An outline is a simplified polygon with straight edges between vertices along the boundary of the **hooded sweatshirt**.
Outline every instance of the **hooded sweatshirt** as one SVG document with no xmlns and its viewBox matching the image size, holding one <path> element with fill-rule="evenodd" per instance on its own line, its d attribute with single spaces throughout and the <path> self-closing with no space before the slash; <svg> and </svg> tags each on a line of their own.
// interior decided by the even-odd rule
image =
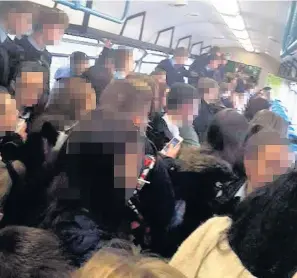
<svg viewBox="0 0 297 278">
<path fill-rule="evenodd" d="M 231 224 L 231 219 L 227 217 L 214 217 L 195 230 L 182 244 L 172 259 L 170 265 L 178 269 L 188 278 L 208 278 L 212 277 L 219 278 L 250 278 L 254 277 L 242 264 L 240 260 L 231 248 L 226 237 L 226 233 Z"/>
</svg>

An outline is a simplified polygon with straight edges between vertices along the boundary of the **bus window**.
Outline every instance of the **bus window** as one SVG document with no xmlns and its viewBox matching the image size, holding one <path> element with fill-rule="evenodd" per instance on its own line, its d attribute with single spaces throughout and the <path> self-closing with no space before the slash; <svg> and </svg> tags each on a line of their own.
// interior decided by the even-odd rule
<svg viewBox="0 0 297 278">
<path fill-rule="evenodd" d="M 47 46 L 47 50 L 52 53 L 64 54 L 68 54 L 69 56 L 72 52 L 76 51 L 80 51 L 83 52 L 89 56 L 93 56 L 97 57 L 101 52 L 103 48 L 102 46 L 96 46 L 86 45 L 78 42 L 76 44 L 68 42 L 62 40 L 62 41 L 60 44 L 52 46 Z"/>
<path fill-rule="evenodd" d="M 154 71 L 154 70 L 158 64 L 159 63 L 148 63 L 142 62 L 139 70 L 140 73 L 149 74 L 153 71 Z"/>
<path fill-rule="evenodd" d="M 57 70 L 62 67 L 66 67 L 69 66 L 69 58 L 67 57 L 63 57 L 53 56 L 52 58 L 52 62 L 50 70 L 50 88 L 52 88 L 54 84 L 55 80 L 54 77 Z"/>
</svg>

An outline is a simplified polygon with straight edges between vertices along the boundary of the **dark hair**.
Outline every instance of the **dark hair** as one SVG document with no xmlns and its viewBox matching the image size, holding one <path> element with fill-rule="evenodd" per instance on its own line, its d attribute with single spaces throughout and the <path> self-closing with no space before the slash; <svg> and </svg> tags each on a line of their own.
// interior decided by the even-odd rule
<svg viewBox="0 0 297 278">
<path fill-rule="evenodd" d="M 91 67 L 83 74 L 86 78 L 92 85 L 96 93 L 96 102 L 98 106 L 99 102 L 99 101 L 101 94 L 103 91 L 111 81 L 113 77 L 112 73 L 107 69 L 103 67 L 98 64 L 95 65 Z"/>
<path fill-rule="evenodd" d="M 68 28 L 69 23 L 69 19 L 67 14 L 64 12 L 56 8 L 53 8 L 43 7 L 37 16 L 36 21 L 36 22 L 33 26 L 33 31 L 36 32 L 42 31 L 44 25 L 63 25 L 64 30 Z"/>
<path fill-rule="evenodd" d="M 73 52 L 70 57 L 70 60 L 74 62 L 75 63 L 80 63 L 84 61 L 88 61 L 89 59 L 89 58 L 84 52 L 76 51 L 77 52 Z"/>
<path fill-rule="evenodd" d="M 220 47 L 216 46 L 213 46 L 210 51 L 211 54 L 217 54 L 215 53 L 220 52 Z"/>
<path fill-rule="evenodd" d="M 207 134 L 207 143 L 211 146 L 214 151 L 218 152 L 221 157 L 232 165 L 238 162 L 242 159 L 243 147 L 243 143 L 247 133 L 248 129 L 248 123 L 244 116 L 240 114 L 235 110 L 231 109 L 224 109 L 216 114 L 213 119 L 209 126 Z"/>
<path fill-rule="evenodd" d="M 260 98 L 254 98 L 250 99 L 248 103 L 244 114 L 246 118 L 250 121 L 255 115 L 257 112 L 265 109 L 269 109 L 271 105 L 270 104 L 268 100 L 258 97 Z"/>
<path fill-rule="evenodd" d="M 177 110 L 180 105 L 191 102 L 196 99 L 199 99 L 198 93 L 195 87 L 192 86 L 187 84 L 181 83 L 175 83 L 171 88 L 167 96 L 167 108 L 170 110 Z"/>
<path fill-rule="evenodd" d="M 36 3 L 34 3 L 27 1 L 1 1 L 0 6 L 0 12 L 1 18 L 5 17 L 6 16 L 10 13 L 16 12 L 14 13 L 31 13 L 31 14 L 35 12 L 38 6 Z"/>
<path fill-rule="evenodd" d="M 26 61 L 22 62 L 18 72 L 17 76 L 20 77 L 22 73 L 27 72 L 42 72 L 46 75 L 48 72 L 47 68 L 37 61 Z"/>
<path fill-rule="evenodd" d="M 174 52 L 174 56 L 177 57 L 183 57 L 188 56 L 188 50 L 184 47 L 179 47 L 175 49 Z"/>
<path fill-rule="evenodd" d="M 259 189 L 251 194 L 244 200 L 240 203 L 232 217 L 233 222 L 228 232 L 228 239 L 231 247 L 246 268 L 256 277 L 267 277 L 271 278 L 288 277 L 292 277 L 295 273 L 297 269 L 297 250 L 296 246 L 297 242 L 296 232 L 297 226 L 296 218 L 297 206 L 297 173 L 293 171 L 280 177 L 273 182 Z"/>
<path fill-rule="evenodd" d="M 26 278 L 48 278 L 59 277 L 63 278 L 70 277 L 71 268 L 69 266 L 62 253 L 58 239 L 51 233 L 47 231 L 39 229 L 24 227 L 12 226 L 10 227 L 6 227 L 0 230 L 0 254 L 1 261 L 0 268 L 1 278 L 19 277 Z"/>
</svg>

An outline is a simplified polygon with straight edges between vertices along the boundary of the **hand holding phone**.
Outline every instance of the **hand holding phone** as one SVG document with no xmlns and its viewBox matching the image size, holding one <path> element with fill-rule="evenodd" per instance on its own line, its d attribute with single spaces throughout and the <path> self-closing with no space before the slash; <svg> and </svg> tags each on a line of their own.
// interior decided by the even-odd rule
<svg viewBox="0 0 297 278">
<path fill-rule="evenodd" d="M 165 147 L 161 150 L 161 154 L 165 155 L 172 158 L 176 158 L 179 152 L 183 138 L 179 136 L 177 137 L 175 137 L 168 142 Z"/>
<path fill-rule="evenodd" d="M 27 125 L 25 120 L 23 119 L 19 119 L 19 120 L 17 124 L 15 132 L 19 134 L 22 137 L 23 141 L 26 141 L 27 137 L 27 131 L 26 133 L 27 127 Z"/>
</svg>

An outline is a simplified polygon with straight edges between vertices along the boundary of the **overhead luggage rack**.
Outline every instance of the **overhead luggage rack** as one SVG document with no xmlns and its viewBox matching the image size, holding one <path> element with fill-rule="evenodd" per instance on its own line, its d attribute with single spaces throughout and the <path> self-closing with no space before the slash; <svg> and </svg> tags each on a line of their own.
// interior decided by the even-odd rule
<svg viewBox="0 0 297 278">
<path fill-rule="evenodd" d="M 87 14 L 102 18 L 109 21 L 119 24 L 123 24 L 126 21 L 129 9 L 130 4 L 130 0 L 125 0 L 125 5 L 122 17 L 121 18 L 117 18 L 107 14 L 102 13 L 98 11 L 92 9 L 81 3 L 81 1 L 77 0 L 76 1 L 66 0 L 55 0 L 56 3 L 64 5 L 72 9 L 76 10 L 81 11 Z"/>
</svg>

